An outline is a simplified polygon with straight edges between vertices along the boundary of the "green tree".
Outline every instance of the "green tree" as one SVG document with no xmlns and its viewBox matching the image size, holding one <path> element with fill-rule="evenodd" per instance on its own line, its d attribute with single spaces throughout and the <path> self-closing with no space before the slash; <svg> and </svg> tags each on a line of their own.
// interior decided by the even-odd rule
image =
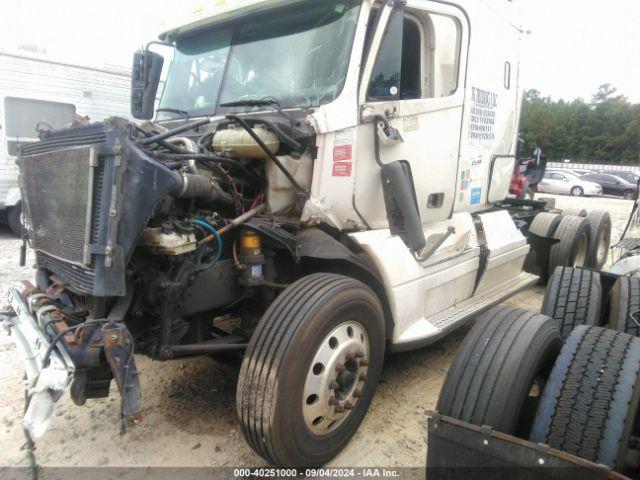
<svg viewBox="0 0 640 480">
<path fill-rule="evenodd" d="M 588 104 L 580 98 L 570 102 L 562 100 L 554 101 L 549 97 L 545 97 L 537 90 L 530 90 L 524 93 L 520 136 L 525 141 L 524 152 L 533 150 L 537 146 L 543 148 L 549 159 L 559 161 L 568 158 L 577 161 L 622 164 L 640 164 L 640 105 L 632 105 L 626 97 L 617 94 L 617 90 L 610 84 L 604 84 L 599 87 Z"/>
</svg>

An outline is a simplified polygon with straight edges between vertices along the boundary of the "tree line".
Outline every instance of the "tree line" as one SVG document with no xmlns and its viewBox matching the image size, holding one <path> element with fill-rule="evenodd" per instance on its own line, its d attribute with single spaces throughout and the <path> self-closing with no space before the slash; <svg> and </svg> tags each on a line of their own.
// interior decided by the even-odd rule
<svg viewBox="0 0 640 480">
<path fill-rule="evenodd" d="M 626 97 L 617 94 L 617 90 L 609 84 L 603 84 L 588 103 L 580 98 L 570 102 L 562 100 L 555 101 L 548 97 L 543 97 L 538 90 L 529 90 L 525 92 L 520 131 L 520 136 L 524 142 L 522 153 L 530 152 L 537 146 L 541 147 L 550 161 L 561 161 L 568 158 L 574 162 L 640 165 L 640 104 L 631 104 Z"/>
</svg>

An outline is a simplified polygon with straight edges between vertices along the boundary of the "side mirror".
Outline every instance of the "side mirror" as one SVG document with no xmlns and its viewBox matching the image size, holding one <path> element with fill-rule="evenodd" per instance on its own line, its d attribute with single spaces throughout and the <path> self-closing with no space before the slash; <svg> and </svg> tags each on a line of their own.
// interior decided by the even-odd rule
<svg viewBox="0 0 640 480">
<path fill-rule="evenodd" d="M 142 120 L 148 120 L 153 118 L 156 98 L 164 61 L 164 59 L 160 54 L 146 50 L 141 50 L 134 54 L 132 73 L 131 106 L 131 113 L 134 118 Z"/>
<path fill-rule="evenodd" d="M 382 185 L 387 213 L 392 234 L 404 236 L 408 245 L 416 252 L 420 252 L 426 245 L 426 241 L 419 212 L 410 165 L 407 161 L 400 160 L 382 165 L 381 170 Z"/>
</svg>

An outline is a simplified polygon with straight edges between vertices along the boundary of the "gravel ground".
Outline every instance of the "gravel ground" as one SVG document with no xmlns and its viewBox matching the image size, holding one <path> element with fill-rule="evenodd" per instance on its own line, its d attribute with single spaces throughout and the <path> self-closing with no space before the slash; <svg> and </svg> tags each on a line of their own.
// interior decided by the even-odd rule
<svg viewBox="0 0 640 480">
<path fill-rule="evenodd" d="M 144 357 L 137 357 L 142 383 L 145 421 L 139 426 L 121 436 L 118 414 L 120 401 L 117 393 L 108 399 L 91 400 L 83 407 L 76 407 L 66 395 L 59 403 L 52 428 L 37 443 L 36 457 L 39 464 L 51 467 L 82 466 L 156 466 L 160 467 L 257 466 L 265 464 L 245 444 L 236 421 L 234 400 L 237 369 L 205 358 L 178 361 L 161 364 Z M 332 466 L 424 467 L 426 451 L 426 411 L 434 408 L 444 377 L 461 342 L 470 326 L 466 326 L 435 345 L 413 352 L 388 356 L 381 381 L 369 412 L 355 437 L 343 452 L 331 462 Z M 0 335 L 0 434 L 0 466 L 27 466 L 20 421 L 23 406 L 22 370 L 9 337 L 3 331 Z M 18 267 L 19 242 L 0 226 L 0 293 L 22 278 L 32 279 L 32 269 Z M 557 196 L 557 208 L 578 207 L 609 210 L 614 220 L 614 240 L 618 240 L 633 202 L 609 198 L 574 198 Z M 532 310 L 538 310 L 544 289 L 536 286 L 510 299 L 505 303 Z M 28 264 L 34 263 L 30 254 Z"/>
</svg>

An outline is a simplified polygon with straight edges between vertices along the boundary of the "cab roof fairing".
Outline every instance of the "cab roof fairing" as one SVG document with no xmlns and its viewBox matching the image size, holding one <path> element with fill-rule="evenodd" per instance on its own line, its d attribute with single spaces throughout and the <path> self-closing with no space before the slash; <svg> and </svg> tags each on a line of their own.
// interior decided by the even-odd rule
<svg viewBox="0 0 640 480">
<path fill-rule="evenodd" d="M 159 35 L 159 39 L 163 41 L 174 41 L 178 36 L 201 29 L 202 28 L 217 24 L 258 12 L 273 9 L 284 5 L 297 3 L 304 0 L 208 0 L 209 3 L 213 3 L 214 7 L 206 8 L 202 7 L 197 9 L 194 13 L 187 18 L 183 18 L 174 22 L 169 28 Z"/>
</svg>

